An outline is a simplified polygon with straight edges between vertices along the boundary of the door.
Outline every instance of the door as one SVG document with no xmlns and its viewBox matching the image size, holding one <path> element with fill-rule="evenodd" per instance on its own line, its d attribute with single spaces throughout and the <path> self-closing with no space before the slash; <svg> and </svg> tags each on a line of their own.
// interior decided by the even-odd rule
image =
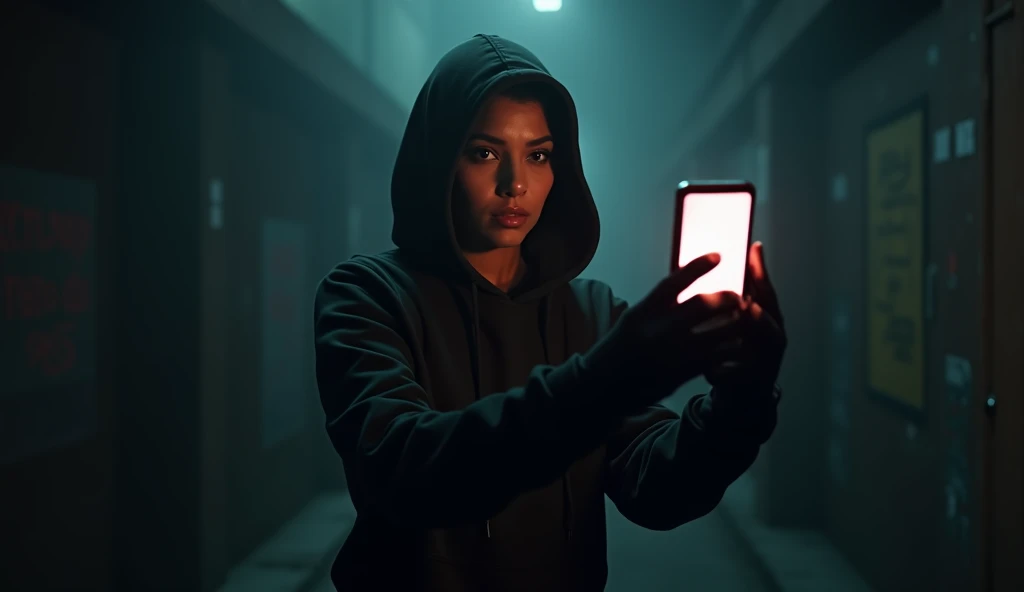
<svg viewBox="0 0 1024 592">
<path fill-rule="evenodd" d="M 987 273 L 986 366 L 989 392 L 982 393 L 983 457 L 986 493 L 985 521 L 987 547 L 984 551 L 986 590 L 993 592 L 1013 592 L 1024 590 L 1024 467 L 1024 343 L 1024 281 L 1024 166 L 1024 153 L 1019 142 L 1024 130 L 1024 16 L 1020 13 L 1024 8 L 1018 0 L 1016 16 L 1013 2 L 984 0 L 987 56 L 984 65 L 989 91 L 985 125 L 988 140 L 984 143 L 987 172 L 985 198 L 987 209 L 986 266 Z"/>
</svg>

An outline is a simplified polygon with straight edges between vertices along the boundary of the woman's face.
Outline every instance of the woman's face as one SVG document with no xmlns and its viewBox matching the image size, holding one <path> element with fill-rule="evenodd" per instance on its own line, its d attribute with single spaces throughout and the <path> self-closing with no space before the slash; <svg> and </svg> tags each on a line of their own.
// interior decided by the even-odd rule
<svg viewBox="0 0 1024 592">
<path fill-rule="evenodd" d="M 554 181 L 554 175 L 550 160 L 554 144 L 541 103 L 532 101 L 524 102 L 497 95 L 480 110 L 458 163 L 453 198 L 453 219 L 459 244 L 464 251 L 484 252 L 499 248 L 518 247 L 537 223 Z"/>
</svg>

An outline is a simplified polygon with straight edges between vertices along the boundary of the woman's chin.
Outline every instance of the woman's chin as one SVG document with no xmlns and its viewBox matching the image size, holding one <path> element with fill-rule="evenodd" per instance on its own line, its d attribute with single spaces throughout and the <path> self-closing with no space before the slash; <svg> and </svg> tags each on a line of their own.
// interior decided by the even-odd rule
<svg viewBox="0 0 1024 592">
<path fill-rule="evenodd" d="M 489 229 L 488 236 L 489 242 L 496 248 L 508 248 L 521 246 L 528 232 L 525 228 L 500 228 L 498 229 Z"/>
</svg>

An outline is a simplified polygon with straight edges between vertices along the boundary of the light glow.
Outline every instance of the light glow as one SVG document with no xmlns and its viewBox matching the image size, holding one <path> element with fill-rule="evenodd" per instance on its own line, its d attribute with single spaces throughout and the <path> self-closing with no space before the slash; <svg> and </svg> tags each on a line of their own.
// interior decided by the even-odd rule
<svg viewBox="0 0 1024 592">
<path fill-rule="evenodd" d="M 541 12 L 552 12 L 559 11 L 562 6 L 562 0 L 533 0 L 533 5 L 536 11 Z"/>
</svg>

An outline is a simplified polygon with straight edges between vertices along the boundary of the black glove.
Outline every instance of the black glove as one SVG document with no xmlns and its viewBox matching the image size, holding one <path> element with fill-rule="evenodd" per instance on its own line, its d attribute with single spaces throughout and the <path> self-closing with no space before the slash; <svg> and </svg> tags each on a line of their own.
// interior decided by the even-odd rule
<svg viewBox="0 0 1024 592">
<path fill-rule="evenodd" d="M 782 314 L 774 287 L 770 281 L 764 261 L 762 244 L 758 242 L 751 247 L 747 275 L 749 293 L 742 315 L 743 330 L 731 349 L 727 360 L 707 373 L 707 380 L 724 396 L 747 398 L 752 404 L 773 396 L 784 354 L 788 343 Z"/>
<path fill-rule="evenodd" d="M 729 354 L 722 348 L 735 341 L 743 328 L 739 320 L 744 308 L 743 299 L 735 293 L 727 292 L 696 296 L 681 304 L 677 302 L 678 295 L 692 283 L 715 267 L 721 259 L 717 254 L 710 254 L 696 259 L 659 283 L 646 297 L 623 313 L 618 322 L 605 338 L 593 347 L 584 358 L 587 368 L 611 388 L 613 400 L 607 402 L 620 414 L 627 415 L 657 402 L 673 393 L 679 386 L 721 364 Z"/>
<path fill-rule="evenodd" d="M 787 338 L 782 314 L 776 294 L 765 267 L 761 242 L 752 246 L 749 259 L 748 276 L 749 295 L 742 316 L 743 334 L 729 351 L 728 360 L 713 368 L 706 376 L 712 387 L 712 410 L 720 425 L 729 425 L 737 432 L 746 434 L 759 443 L 764 443 L 773 432 L 777 419 L 776 407 L 781 397 L 781 389 L 776 385 L 787 344 Z"/>
</svg>

